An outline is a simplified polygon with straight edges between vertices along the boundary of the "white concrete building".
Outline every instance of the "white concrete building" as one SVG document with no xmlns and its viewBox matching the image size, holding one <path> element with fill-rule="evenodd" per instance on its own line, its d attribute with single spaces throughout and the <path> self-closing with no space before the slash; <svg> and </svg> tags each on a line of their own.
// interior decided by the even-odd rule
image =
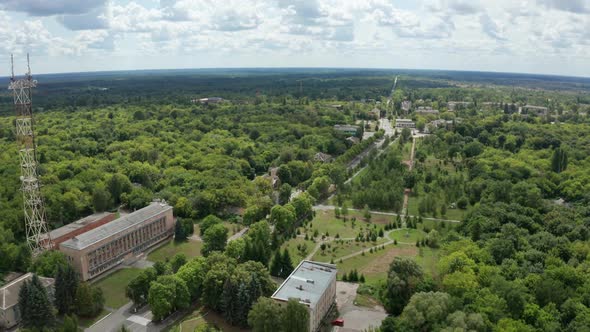
<svg viewBox="0 0 590 332">
<path fill-rule="evenodd" d="M 324 263 L 303 260 L 283 283 L 275 292 L 271 297 L 281 305 L 285 305 L 289 299 L 295 299 L 307 306 L 310 314 L 310 332 L 318 331 L 322 320 L 330 310 L 335 303 L 336 295 L 336 283 L 337 269 L 335 265 Z"/>
</svg>

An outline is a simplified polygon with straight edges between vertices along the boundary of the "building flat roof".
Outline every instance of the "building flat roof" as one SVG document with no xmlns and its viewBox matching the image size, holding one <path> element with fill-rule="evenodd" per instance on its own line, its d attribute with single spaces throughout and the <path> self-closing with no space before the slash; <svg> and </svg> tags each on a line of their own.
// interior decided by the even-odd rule
<svg viewBox="0 0 590 332">
<path fill-rule="evenodd" d="M 72 232 L 89 224 L 91 224 L 104 218 L 113 213 L 105 212 L 97 213 L 86 217 L 61 227 L 53 230 L 49 232 L 51 239 L 56 239 Z M 47 234 L 42 234 L 41 236 L 42 240 L 47 238 Z"/>
<path fill-rule="evenodd" d="M 7 309 L 17 304 L 18 302 L 19 292 L 25 281 L 29 280 L 33 277 L 33 273 L 27 273 L 12 281 L 6 285 L 0 288 L 0 309 Z M 39 278 L 44 287 L 46 287 L 54 283 L 54 279 L 50 278 L 40 277 Z"/>
<path fill-rule="evenodd" d="M 80 250 L 111 236 L 117 234 L 126 229 L 134 226 L 144 221 L 149 218 L 171 209 L 173 208 L 166 203 L 158 202 L 153 202 L 149 205 L 141 209 L 124 216 L 77 236 L 62 243 L 59 245 L 74 249 Z"/>
<path fill-rule="evenodd" d="M 295 268 L 291 274 L 275 292 L 271 298 L 284 301 L 287 301 L 292 298 L 296 299 L 314 308 L 322 295 L 330 285 L 330 281 L 337 273 L 337 269 L 335 265 L 304 260 Z"/>
<path fill-rule="evenodd" d="M 396 122 L 414 122 L 410 119 L 396 119 Z"/>
</svg>

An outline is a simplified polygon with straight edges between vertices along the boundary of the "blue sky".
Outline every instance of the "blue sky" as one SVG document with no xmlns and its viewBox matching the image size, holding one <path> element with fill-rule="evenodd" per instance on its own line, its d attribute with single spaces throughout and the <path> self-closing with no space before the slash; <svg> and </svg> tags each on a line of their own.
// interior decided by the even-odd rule
<svg viewBox="0 0 590 332">
<path fill-rule="evenodd" d="M 425 0 L 405 1 L 383 0 L 193 0 L 0 0 L 0 77 L 9 74 L 9 53 L 16 53 L 17 71 L 21 71 L 25 52 L 31 52 L 34 73 L 145 69 L 232 67 L 357 67 L 471 70 L 540 73 L 590 77 L 590 0 Z"/>
</svg>

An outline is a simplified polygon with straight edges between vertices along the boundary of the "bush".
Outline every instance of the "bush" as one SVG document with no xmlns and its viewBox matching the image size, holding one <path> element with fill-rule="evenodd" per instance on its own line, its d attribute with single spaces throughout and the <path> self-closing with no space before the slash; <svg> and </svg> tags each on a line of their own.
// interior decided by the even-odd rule
<svg viewBox="0 0 590 332">
<path fill-rule="evenodd" d="M 467 197 L 463 196 L 457 201 L 457 207 L 460 209 L 464 210 L 466 209 L 468 205 L 468 201 Z"/>
</svg>

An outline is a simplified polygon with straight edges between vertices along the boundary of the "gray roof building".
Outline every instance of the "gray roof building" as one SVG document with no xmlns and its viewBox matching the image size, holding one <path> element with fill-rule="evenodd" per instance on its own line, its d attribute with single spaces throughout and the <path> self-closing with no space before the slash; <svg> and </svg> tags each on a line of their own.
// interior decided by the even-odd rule
<svg viewBox="0 0 590 332">
<path fill-rule="evenodd" d="M 0 330 L 11 328 L 20 322 L 20 312 L 18 306 L 20 290 L 24 283 L 32 279 L 33 275 L 32 273 L 28 273 L 11 281 L 7 284 L 0 288 Z M 48 290 L 48 294 L 51 299 L 53 298 L 53 291 L 54 279 L 52 278 L 39 277 L 42 285 Z"/>
<path fill-rule="evenodd" d="M 127 229 L 135 226 L 154 216 L 158 215 L 166 211 L 174 209 L 173 207 L 164 203 L 154 202 L 146 207 L 119 218 L 109 223 L 82 234 L 62 243 L 61 246 L 63 246 L 79 250 L 83 249 L 95 243 L 112 236 L 118 234 Z"/>
<path fill-rule="evenodd" d="M 310 314 L 310 331 L 316 331 L 318 328 L 322 319 L 328 312 L 334 303 L 336 294 L 336 283 L 337 269 L 335 265 L 305 260 L 300 263 L 291 274 L 275 292 L 271 298 L 281 303 L 285 303 L 290 299 L 295 299 L 309 308 Z"/>
</svg>

